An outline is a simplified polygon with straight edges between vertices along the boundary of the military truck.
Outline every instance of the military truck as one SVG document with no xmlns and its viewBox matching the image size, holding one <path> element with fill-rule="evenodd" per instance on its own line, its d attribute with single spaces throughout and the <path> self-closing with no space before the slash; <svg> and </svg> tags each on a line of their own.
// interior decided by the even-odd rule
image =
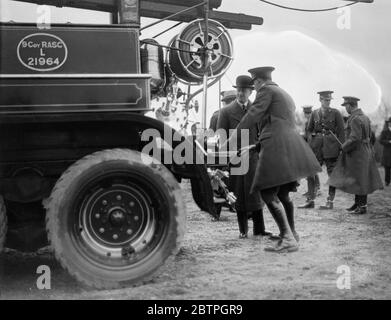
<svg viewBox="0 0 391 320">
<path fill-rule="evenodd" d="M 176 11 L 182 12 L 178 19 L 189 21 L 202 13 L 195 7 L 186 13 L 182 11 L 196 5 L 199 1 L 186 1 L 186 6 L 179 1 L 108 0 L 62 1 L 30 0 L 24 2 L 65 6 L 109 12 L 112 16 L 112 25 L 53 24 L 43 29 L 35 23 L 1 22 L 0 27 L 0 251 L 5 247 L 26 251 L 33 251 L 50 243 L 56 258 L 69 273 L 85 284 L 99 288 L 112 288 L 136 284 L 149 279 L 167 259 L 177 253 L 185 231 L 186 210 L 179 183 L 184 179 L 190 180 L 194 200 L 200 209 L 214 215 L 213 193 L 205 164 L 189 164 L 163 163 L 147 154 L 142 154 L 143 147 L 149 142 L 141 139 L 145 129 L 156 129 L 164 138 L 164 132 L 175 133 L 173 129 L 162 122 L 145 116 L 150 109 L 150 74 L 142 73 L 140 58 L 140 15 L 156 18 L 172 15 Z M 207 1 L 213 17 L 229 27 L 250 28 L 252 23 L 243 15 L 233 18 L 212 10 L 220 6 L 221 1 Z M 184 138 L 180 141 L 168 141 L 171 152 L 180 143 L 195 143 Z"/>
</svg>

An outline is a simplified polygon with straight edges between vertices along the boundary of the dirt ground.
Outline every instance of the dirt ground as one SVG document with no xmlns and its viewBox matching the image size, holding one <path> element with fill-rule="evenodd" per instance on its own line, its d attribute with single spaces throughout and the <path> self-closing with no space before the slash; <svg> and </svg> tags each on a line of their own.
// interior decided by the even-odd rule
<svg viewBox="0 0 391 320">
<path fill-rule="evenodd" d="M 345 208 L 351 206 L 352 196 L 338 191 L 334 211 L 321 211 L 314 209 L 296 210 L 297 222 L 297 229 L 301 237 L 299 252 L 287 254 L 268 253 L 263 250 L 266 245 L 270 244 L 270 240 L 250 238 L 239 240 L 235 213 L 223 210 L 221 222 L 212 222 L 209 215 L 200 211 L 194 203 L 188 190 L 189 184 L 183 183 L 183 190 L 187 205 L 187 231 L 182 248 L 174 260 L 164 267 L 162 271 L 152 282 L 133 288 L 105 291 L 98 291 L 80 285 L 62 269 L 48 250 L 33 254 L 25 255 L 9 250 L 0 257 L 0 299 L 201 299 L 380 299 L 391 299 L 391 186 L 377 192 L 369 197 L 369 213 L 361 216 L 353 216 L 345 212 Z M 38 275 L 36 271 L 39 265 L 48 265 L 51 269 L 52 282 L 50 290 L 37 290 L 36 283 Z M 342 265 L 349 266 L 351 278 L 351 289 L 340 290 L 337 286 L 338 273 L 337 268 Z M 305 201 L 302 195 L 307 185 L 303 180 L 299 192 L 292 194 L 296 205 Z M 325 184 L 327 178 L 324 172 L 321 176 L 322 188 L 322 195 L 317 201 L 317 206 L 325 201 L 327 192 Z M 267 228 L 277 234 L 277 229 L 267 209 L 265 213 Z"/>
</svg>

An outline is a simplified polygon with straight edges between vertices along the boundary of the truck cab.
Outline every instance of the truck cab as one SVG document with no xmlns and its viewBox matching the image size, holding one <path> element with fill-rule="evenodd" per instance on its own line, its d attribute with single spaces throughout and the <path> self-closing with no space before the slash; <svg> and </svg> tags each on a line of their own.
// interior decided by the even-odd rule
<svg viewBox="0 0 391 320">
<path fill-rule="evenodd" d="M 140 10 L 157 13 L 140 0 L 32 1 L 24 1 L 39 4 L 54 4 L 108 12 L 112 15 L 112 24 L 97 25 L 75 24 L 51 24 L 49 29 L 34 23 L 0 22 L 0 251 L 4 246 L 24 251 L 33 251 L 50 243 L 56 257 L 64 268 L 83 283 L 99 288 L 114 288 L 142 282 L 152 276 L 168 258 L 177 252 L 185 231 L 186 209 L 179 182 L 190 179 L 194 199 L 200 209 L 215 216 L 213 193 L 205 164 L 165 162 L 143 152 L 145 145 L 154 141 L 144 139 L 144 131 L 152 129 L 164 138 L 179 133 L 162 122 L 144 115 L 150 110 L 150 74 L 142 73 L 140 59 Z M 178 140 L 167 139 L 170 153 L 182 142 L 197 150 L 193 141 L 183 137 Z M 173 0 L 164 0 L 171 9 Z M 217 7 L 222 1 L 211 1 Z M 203 156 L 195 150 L 195 158 Z"/>
</svg>

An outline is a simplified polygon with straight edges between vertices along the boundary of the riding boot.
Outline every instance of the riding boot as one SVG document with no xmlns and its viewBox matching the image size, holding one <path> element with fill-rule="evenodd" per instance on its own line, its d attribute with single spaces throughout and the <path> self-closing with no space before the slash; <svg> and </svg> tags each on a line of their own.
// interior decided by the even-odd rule
<svg viewBox="0 0 391 320">
<path fill-rule="evenodd" d="M 278 253 L 283 252 L 292 252 L 298 250 L 298 244 L 293 235 L 289 225 L 287 217 L 280 205 L 278 201 L 272 201 L 267 204 L 268 208 L 272 215 L 280 231 L 281 239 L 275 247 L 266 247 L 265 250 L 266 251 Z"/>
<path fill-rule="evenodd" d="M 350 207 L 346 209 L 346 211 L 351 212 L 356 210 L 358 206 L 359 196 L 355 195 L 355 199 L 354 204 Z"/>
<path fill-rule="evenodd" d="M 294 205 L 292 201 L 287 201 L 289 202 L 282 202 L 283 206 L 285 210 L 289 225 L 293 235 L 297 242 L 299 242 L 299 236 L 295 229 L 294 214 Z"/>
<path fill-rule="evenodd" d="M 239 230 L 240 233 L 239 238 L 247 238 L 248 230 L 248 223 L 247 212 L 245 211 L 241 211 L 237 210 L 237 218 L 238 222 Z"/>
<path fill-rule="evenodd" d="M 367 195 L 358 195 L 356 196 L 357 202 L 357 208 L 353 211 L 352 211 L 349 213 L 356 214 L 366 214 L 367 212 Z"/>
</svg>

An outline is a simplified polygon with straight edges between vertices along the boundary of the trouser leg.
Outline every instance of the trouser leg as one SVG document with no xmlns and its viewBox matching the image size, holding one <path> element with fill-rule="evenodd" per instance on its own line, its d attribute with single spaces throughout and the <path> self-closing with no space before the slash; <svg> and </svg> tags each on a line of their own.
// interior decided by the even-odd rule
<svg viewBox="0 0 391 320">
<path fill-rule="evenodd" d="M 337 160 L 337 158 L 329 158 L 331 159 L 326 159 L 325 161 L 327 169 L 328 176 L 330 176 L 336 164 Z M 329 191 L 327 200 L 331 202 L 333 202 L 335 197 L 336 192 L 336 188 L 332 186 L 329 186 Z"/>
<path fill-rule="evenodd" d="M 265 227 L 264 223 L 263 210 L 261 209 L 252 212 L 253 226 L 253 234 L 256 235 L 260 235 L 265 233 Z"/>
<path fill-rule="evenodd" d="M 320 183 L 319 176 L 317 173 L 315 176 L 315 187 L 316 189 L 320 189 Z"/>
<path fill-rule="evenodd" d="M 384 167 L 385 171 L 385 184 L 388 185 L 390 184 L 391 180 L 391 167 L 387 166 Z"/>
<path fill-rule="evenodd" d="M 329 191 L 328 195 L 329 194 L 327 199 L 329 200 L 327 201 L 331 201 L 333 202 L 335 198 L 336 190 L 336 188 L 332 186 L 329 186 Z"/>
<path fill-rule="evenodd" d="M 314 200 L 316 197 L 316 176 L 312 176 L 307 178 L 308 184 L 308 195 L 307 200 Z"/>
<path fill-rule="evenodd" d="M 248 222 L 247 213 L 248 212 L 244 211 L 237 210 L 237 218 L 239 230 L 240 234 L 245 235 L 247 235 L 248 231 Z"/>
</svg>

